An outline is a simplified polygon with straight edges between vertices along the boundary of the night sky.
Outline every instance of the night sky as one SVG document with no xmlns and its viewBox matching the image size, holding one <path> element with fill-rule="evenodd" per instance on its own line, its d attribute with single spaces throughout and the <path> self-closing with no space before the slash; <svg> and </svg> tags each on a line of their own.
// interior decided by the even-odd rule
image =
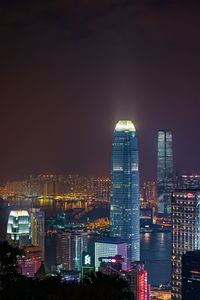
<svg viewBox="0 0 200 300">
<path fill-rule="evenodd" d="M 139 143 L 140 166 L 142 179 L 154 179 L 156 174 L 156 138 L 158 129 L 172 129 L 174 141 L 174 167 L 184 172 L 200 172 L 200 1 L 130 0 L 69 0 L 17 1 L 6 1 L 0 5 L 0 60 L 1 72 L 0 89 L 1 113 L 0 124 L 1 136 L 0 181 L 22 178 L 30 174 L 34 175 L 51 172 L 59 174 L 76 173 L 101 176 L 109 175 L 112 137 L 115 124 L 119 119 L 131 119 L 136 126 Z"/>
</svg>

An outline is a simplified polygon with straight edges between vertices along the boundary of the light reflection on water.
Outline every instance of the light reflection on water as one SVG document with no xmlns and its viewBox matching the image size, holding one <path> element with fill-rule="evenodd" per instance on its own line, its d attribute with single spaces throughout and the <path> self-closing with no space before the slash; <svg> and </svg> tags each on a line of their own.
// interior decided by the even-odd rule
<svg viewBox="0 0 200 300">
<path fill-rule="evenodd" d="M 148 280 L 150 284 L 154 285 L 158 285 L 170 281 L 171 273 L 171 232 L 153 232 L 151 233 L 143 233 L 140 235 L 141 239 L 141 260 L 145 261 L 145 267 L 148 273 Z"/>
</svg>

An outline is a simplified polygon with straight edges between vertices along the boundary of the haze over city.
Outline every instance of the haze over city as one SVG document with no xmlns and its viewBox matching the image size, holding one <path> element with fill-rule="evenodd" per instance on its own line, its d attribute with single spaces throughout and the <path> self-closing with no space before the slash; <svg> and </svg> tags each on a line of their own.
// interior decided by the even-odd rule
<svg viewBox="0 0 200 300">
<path fill-rule="evenodd" d="M 0 181 L 4 182 L 9 179 L 18 179 L 26 177 L 30 174 L 53 173 L 58 174 L 79 173 L 85 175 L 110 176 L 112 136 L 116 122 L 121 119 L 132 120 L 137 130 L 139 146 L 141 177 L 145 179 L 154 179 L 156 175 L 156 137 L 158 129 L 169 128 L 173 133 L 175 169 L 195 173 L 199 173 L 199 163 L 200 141 L 198 128 L 200 103 L 199 98 L 199 90 L 200 62 L 199 57 L 200 43 L 199 38 L 199 1 L 139 1 L 123 0 L 109 1 L 78 1 L 75 6 L 73 1 L 28 1 L 5 1 L 1 6 L 0 14 L 1 22 L 0 34 L 1 38 L 0 54 L 1 58 L 1 118 L 0 122 L 2 143 L 0 160 L 1 170 Z"/>
</svg>

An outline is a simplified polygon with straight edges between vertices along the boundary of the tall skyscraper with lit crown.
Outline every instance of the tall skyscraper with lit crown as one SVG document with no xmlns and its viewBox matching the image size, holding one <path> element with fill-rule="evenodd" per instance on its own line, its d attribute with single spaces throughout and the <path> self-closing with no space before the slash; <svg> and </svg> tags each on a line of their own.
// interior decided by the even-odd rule
<svg viewBox="0 0 200 300">
<path fill-rule="evenodd" d="M 140 260 L 140 245 L 139 206 L 139 168 L 138 147 L 135 127 L 131 121 L 119 121 L 115 128 L 112 146 L 111 180 L 111 195 L 110 200 L 111 204 L 110 215 L 110 235 L 114 237 L 121 237 L 127 244 L 127 251 L 128 265 L 129 267 L 131 262 Z"/>
<path fill-rule="evenodd" d="M 158 137 L 157 160 L 157 210 L 159 215 L 164 216 L 169 216 L 171 212 L 171 193 L 173 189 L 173 163 L 172 140 L 172 134 L 170 130 L 159 130 L 158 133 Z"/>
</svg>

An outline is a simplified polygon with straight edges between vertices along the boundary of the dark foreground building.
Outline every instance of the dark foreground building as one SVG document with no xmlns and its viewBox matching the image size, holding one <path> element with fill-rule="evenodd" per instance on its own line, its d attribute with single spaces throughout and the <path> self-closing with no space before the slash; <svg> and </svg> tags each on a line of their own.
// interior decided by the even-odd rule
<svg viewBox="0 0 200 300">
<path fill-rule="evenodd" d="M 182 300 L 199 300 L 200 298 L 200 251 L 190 251 L 192 252 L 188 252 L 182 256 Z"/>
</svg>

